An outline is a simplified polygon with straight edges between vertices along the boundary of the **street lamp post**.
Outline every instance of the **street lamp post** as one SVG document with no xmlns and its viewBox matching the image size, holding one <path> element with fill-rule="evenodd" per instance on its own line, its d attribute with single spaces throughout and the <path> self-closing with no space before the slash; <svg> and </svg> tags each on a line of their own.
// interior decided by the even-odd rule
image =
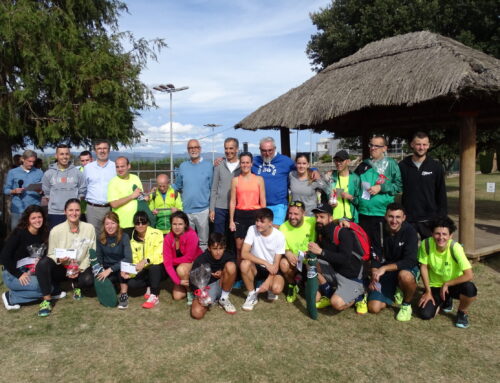
<svg viewBox="0 0 500 383">
<path fill-rule="evenodd" d="M 170 120 L 170 178 L 173 179 L 173 172 L 174 168 L 173 163 L 173 131 L 172 108 L 172 93 L 182 91 L 190 88 L 186 86 L 177 88 L 172 84 L 164 84 L 153 87 L 154 90 L 164 93 L 168 93 L 170 96 L 170 106 L 169 110 Z"/>
<path fill-rule="evenodd" d="M 212 128 L 212 162 L 214 162 L 215 158 L 215 152 L 214 139 L 215 141 L 214 132 L 215 128 L 223 125 L 219 124 L 209 123 L 211 124 L 206 124 L 203 126 Z"/>
</svg>

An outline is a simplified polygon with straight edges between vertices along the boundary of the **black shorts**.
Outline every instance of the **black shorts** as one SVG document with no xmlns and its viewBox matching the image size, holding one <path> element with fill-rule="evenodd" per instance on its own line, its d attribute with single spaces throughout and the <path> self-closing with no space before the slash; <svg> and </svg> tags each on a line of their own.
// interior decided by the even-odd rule
<svg viewBox="0 0 500 383">
<path fill-rule="evenodd" d="M 257 280 L 266 280 L 270 273 L 269 272 L 266 268 L 261 265 L 257 264 L 255 264 L 255 266 L 257 270 L 257 274 L 256 274 L 254 279 Z"/>
<path fill-rule="evenodd" d="M 245 238 L 249 227 L 255 224 L 255 218 L 257 210 L 235 210 L 234 216 L 234 220 L 236 227 L 235 238 Z"/>
</svg>

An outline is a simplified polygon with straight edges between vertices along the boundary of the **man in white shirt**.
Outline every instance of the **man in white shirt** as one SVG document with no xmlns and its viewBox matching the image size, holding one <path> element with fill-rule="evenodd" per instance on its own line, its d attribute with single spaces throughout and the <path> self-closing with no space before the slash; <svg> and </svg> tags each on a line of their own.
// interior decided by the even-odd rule
<svg viewBox="0 0 500 383">
<path fill-rule="evenodd" d="M 110 144 L 105 140 L 99 140 L 94 143 L 94 148 L 96 152 L 97 160 L 88 164 L 84 168 L 84 174 L 87 185 L 87 192 L 86 196 L 87 208 L 86 216 L 87 222 L 93 225 L 95 229 L 98 238 L 102 228 L 102 222 L 105 214 L 110 211 L 110 206 L 107 199 L 108 186 L 109 182 L 116 174 L 115 163 L 109 159 L 110 149 Z"/>
<path fill-rule="evenodd" d="M 284 279 L 279 273 L 280 260 L 285 252 L 285 235 L 273 226 L 273 212 L 268 208 L 262 208 L 256 212 L 256 223 L 249 228 L 242 249 L 242 261 L 240 267 L 242 276 L 245 286 L 249 292 L 246 300 L 242 307 L 243 311 L 251 311 L 258 302 L 258 294 L 267 291 L 269 300 L 276 300 L 284 287 Z M 255 289 L 254 283 L 255 279 L 264 281 L 260 287 Z"/>
</svg>

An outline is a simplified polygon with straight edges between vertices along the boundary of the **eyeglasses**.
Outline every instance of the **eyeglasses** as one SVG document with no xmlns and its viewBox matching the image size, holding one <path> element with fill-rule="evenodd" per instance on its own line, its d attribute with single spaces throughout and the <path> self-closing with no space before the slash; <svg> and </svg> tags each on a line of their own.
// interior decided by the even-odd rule
<svg viewBox="0 0 500 383">
<path fill-rule="evenodd" d="M 198 150 L 202 147 L 198 146 L 192 146 L 187 148 L 189 149 L 187 150 Z"/>
<path fill-rule="evenodd" d="M 293 201 L 291 202 L 290 202 L 289 206 L 292 207 L 304 207 L 304 203 L 300 201 Z"/>
<path fill-rule="evenodd" d="M 274 151 L 276 149 L 272 148 L 274 149 L 266 149 L 268 150 L 260 148 L 260 151 L 263 153 L 270 153 Z"/>
<path fill-rule="evenodd" d="M 369 148 L 375 148 L 379 149 L 384 148 L 385 145 L 381 145 L 369 144 L 369 146 L 368 144 Z"/>
<path fill-rule="evenodd" d="M 148 223 L 149 222 L 142 220 L 140 220 L 135 222 L 134 221 L 134 225 L 139 226 L 143 225 L 147 225 Z"/>
</svg>

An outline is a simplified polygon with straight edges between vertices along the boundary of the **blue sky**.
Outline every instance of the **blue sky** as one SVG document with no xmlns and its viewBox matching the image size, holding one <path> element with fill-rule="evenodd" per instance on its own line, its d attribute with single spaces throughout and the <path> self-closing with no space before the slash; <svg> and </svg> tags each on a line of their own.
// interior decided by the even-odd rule
<svg viewBox="0 0 500 383">
<path fill-rule="evenodd" d="M 185 152 L 186 140 L 190 138 L 201 138 L 204 152 L 211 152 L 213 136 L 216 151 L 222 151 L 224 138 L 231 136 L 249 142 L 250 150 L 256 152 L 259 139 L 269 135 L 276 137 L 279 146 L 279 133 L 275 131 L 248 132 L 240 129 L 234 131 L 233 126 L 251 112 L 314 75 L 305 52 L 307 41 L 315 31 L 308 14 L 328 5 L 331 0 L 186 0 L 164 0 L 132 1 L 128 0 L 129 14 L 123 14 L 120 18 L 120 30 L 130 30 L 136 38 L 164 38 L 168 46 L 158 55 L 158 62 L 151 61 L 141 75 L 142 81 L 151 87 L 160 84 L 173 83 L 176 87 L 189 86 L 188 90 L 173 94 L 174 153 Z M 169 153 L 169 95 L 154 93 L 159 109 L 144 112 L 135 123 L 147 139 L 133 147 L 135 151 L 149 151 Z M 309 148 L 310 132 L 301 132 L 299 138 L 302 151 Z M 222 124 L 212 137 L 211 129 L 203 126 L 208 123 Z M 291 135 L 292 152 L 296 151 L 296 133 Z M 320 135 L 314 134 L 312 142 L 316 142 Z"/>
</svg>

